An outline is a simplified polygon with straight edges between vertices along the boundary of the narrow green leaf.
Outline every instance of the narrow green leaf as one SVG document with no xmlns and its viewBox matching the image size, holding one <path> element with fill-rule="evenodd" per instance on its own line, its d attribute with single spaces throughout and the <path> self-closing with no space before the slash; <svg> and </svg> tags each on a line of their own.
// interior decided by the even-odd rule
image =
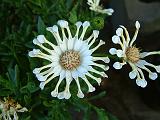
<svg viewBox="0 0 160 120">
<path fill-rule="evenodd" d="M 37 27 L 38 31 L 38 34 L 45 34 L 46 31 L 46 27 L 41 17 L 39 15 L 38 20 L 38 27 L 37 25 L 38 29 Z"/>
<path fill-rule="evenodd" d="M 106 110 L 95 108 L 97 107 L 94 107 L 97 113 L 99 120 L 110 120 L 107 115 L 105 111 Z"/>
</svg>

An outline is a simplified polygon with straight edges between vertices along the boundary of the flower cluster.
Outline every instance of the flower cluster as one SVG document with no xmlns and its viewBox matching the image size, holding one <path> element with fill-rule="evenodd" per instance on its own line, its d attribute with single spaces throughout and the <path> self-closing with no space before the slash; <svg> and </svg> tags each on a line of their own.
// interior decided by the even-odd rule
<svg viewBox="0 0 160 120">
<path fill-rule="evenodd" d="M 135 79 L 136 77 L 136 84 L 141 87 L 146 87 L 147 83 L 146 78 L 145 80 L 144 74 L 142 70 L 144 70 L 149 73 L 149 77 L 151 80 L 155 80 L 158 76 L 156 72 L 152 72 L 148 67 L 152 67 L 153 68 L 159 73 L 160 73 L 160 67 L 159 65 L 157 66 L 150 63 L 143 59 L 146 59 L 144 58 L 151 55 L 160 54 L 160 51 L 148 52 L 141 52 L 134 44 L 135 41 L 137 37 L 138 32 L 140 28 L 140 25 L 138 21 L 136 21 L 135 25 L 136 29 L 135 33 L 132 39 L 131 40 L 129 34 L 127 30 L 124 26 L 120 25 L 120 26 L 116 31 L 116 36 L 115 34 L 112 38 L 112 42 L 115 44 L 119 44 L 121 48 L 121 49 L 112 48 L 109 50 L 110 54 L 115 55 L 116 55 L 120 58 L 122 58 L 122 62 L 115 62 L 113 65 L 114 68 L 117 69 L 121 69 L 123 65 L 124 65 L 127 63 L 131 66 L 132 70 L 129 74 L 129 76 L 131 79 Z"/>
<path fill-rule="evenodd" d="M 100 0 L 88 0 L 87 3 L 90 7 L 89 8 L 90 10 L 100 13 L 104 14 L 111 15 L 113 14 L 114 10 L 110 8 L 108 9 L 102 9 L 104 8 L 100 5 L 98 4 L 100 4 Z"/>
<path fill-rule="evenodd" d="M 33 50 L 29 52 L 29 56 L 32 57 L 36 57 L 44 59 L 50 61 L 50 64 L 37 68 L 36 67 L 33 71 L 37 78 L 40 82 L 40 88 L 43 90 L 46 84 L 48 83 L 55 78 L 59 76 L 59 79 L 56 85 L 54 90 L 50 93 L 53 97 L 57 97 L 60 99 L 68 99 L 71 97 L 70 88 L 70 84 L 74 79 L 77 85 L 78 89 L 77 97 L 81 98 L 85 97 L 81 89 L 80 82 L 78 81 L 82 80 L 87 84 L 88 88 L 88 92 L 92 92 L 96 89 L 91 85 L 87 77 L 89 77 L 94 80 L 100 85 L 101 81 L 101 78 L 95 76 L 91 73 L 95 73 L 103 77 L 108 77 L 105 73 L 95 69 L 94 66 L 95 66 L 104 70 L 108 70 L 108 66 L 103 65 L 95 62 L 98 61 L 104 61 L 105 63 L 109 63 L 109 58 L 107 57 L 97 57 L 92 55 L 101 45 L 105 44 L 105 42 L 101 40 L 100 40 L 99 44 L 94 47 L 93 46 L 93 45 L 98 37 L 100 31 L 94 30 L 91 36 L 86 39 L 84 37 L 87 29 L 90 25 L 91 24 L 87 21 L 83 22 L 78 22 L 75 24 L 77 28 L 75 35 L 73 36 L 71 32 L 67 21 L 63 20 L 60 20 L 56 23 L 60 26 L 61 30 L 62 36 L 60 35 L 59 30 L 57 25 L 51 26 L 53 27 L 48 27 L 47 30 L 48 31 L 52 33 L 55 39 L 57 44 L 54 44 L 47 40 L 44 35 L 38 35 L 33 41 L 34 44 L 39 46 L 42 50 L 38 49 L 33 49 Z M 64 81 L 64 79 L 66 83 L 65 90 L 61 92 L 60 93 L 58 89 L 62 81 Z M 83 29 L 80 35 L 80 28 L 84 28 Z M 47 45 L 51 47 L 47 47 L 47 46 Z"/>
<path fill-rule="evenodd" d="M 48 27 L 46 30 L 50 32 L 54 37 L 57 43 L 55 44 L 51 42 L 43 35 L 38 35 L 33 41 L 33 43 L 42 49 L 34 49 L 27 54 L 31 57 L 36 57 L 41 58 L 50 62 L 50 63 L 41 67 L 33 69 L 33 72 L 36 76 L 40 83 L 39 87 L 43 90 L 46 84 L 47 84 L 55 78 L 59 77 L 54 89 L 51 93 L 51 96 L 56 97 L 60 99 L 68 99 L 71 97 L 70 88 L 70 84 L 74 79 L 76 83 L 78 88 L 77 96 L 83 99 L 84 95 L 81 89 L 80 80 L 84 81 L 88 87 L 88 92 L 93 92 L 95 89 L 89 81 L 88 77 L 96 81 L 100 86 L 101 81 L 101 77 L 108 77 L 107 76 L 104 71 L 108 70 L 108 66 L 95 62 L 98 61 L 102 61 L 106 63 L 110 61 L 108 57 L 97 57 L 92 54 L 102 45 L 106 43 L 104 41 L 100 40 L 99 44 L 95 46 L 96 40 L 98 38 L 99 32 L 98 30 L 93 30 L 93 33 L 85 40 L 85 34 L 87 30 L 90 25 L 90 22 L 86 21 L 83 23 L 79 21 L 75 24 L 76 28 L 75 35 L 72 34 L 67 21 L 63 20 L 60 20 L 56 23 L 59 25 L 53 25 L 52 27 Z M 147 83 L 142 70 L 144 70 L 149 73 L 149 78 L 154 80 L 158 77 L 157 72 L 160 73 L 160 66 L 153 65 L 145 60 L 144 61 L 145 57 L 156 54 L 160 54 L 160 51 L 150 52 L 141 52 L 134 44 L 138 34 L 140 28 L 140 24 L 137 20 L 135 24 L 136 29 L 135 33 L 132 39 L 131 39 L 127 30 L 124 26 L 120 25 L 120 27 L 116 30 L 116 34 L 112 38 L 113 43 L 120 45 L 120 49 L 112 48 L 108 51 L 112 55 L 117 55 L 117 57 L 121 58 L 122 62 L 115 62 L 112 66 L 116 69 L 121 69 L 123 65 L 127 64 L 127 63 L 131 66 L 132 70 L 129 74 L 130 79 L 136 79 L 136 84 L 141 87 L 146 87 Z M 90 10 L 101 13 L 105 13 L 111 16 L 114 11 L 112 9 L 104 9 L 99 5 L 101 0 L 88 0 L 88 5 L 90 6 Z M 64 91 L 59 92 L 59 87 L 64 80 L 66 84 Z M 152 72 L 148 67 L 155 68 L 156 72 Z M 102 69 L 102 72 L 96 67 Z M 98 77 L 94 74 L 98 74 L 100 77 Z"/>
<path fill-rule="evenodd" d="M 0 116 L 0 119 L 4 118 L 2 119 L 5 120 L 12 120 L 13 117 L 13 120 L 18 120 L 19 116 L 18 118 L 17 112 L 24 112 L 28 111 L 27 108 L 23 107 L 14 100 L 10 98 L 4 98 L 4 101 L 0 100 L 0 109 L 2 112 Z"/>
</svg>

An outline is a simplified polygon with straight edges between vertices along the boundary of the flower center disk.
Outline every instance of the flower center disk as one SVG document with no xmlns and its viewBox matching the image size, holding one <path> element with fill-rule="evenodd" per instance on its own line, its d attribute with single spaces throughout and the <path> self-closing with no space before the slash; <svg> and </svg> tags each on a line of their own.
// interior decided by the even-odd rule
<svg viewBox="0 0 160 120">
<path fill-rule="evenodd" d="M 127 47 L 126 54 L 127 60 L 131 61 L 133 63 L 137 63 L 139 61 L 140 57 L 140 52 L 138 48 L 134 47 L 129 47 L 128 49 Z"/>
<path fill-rule="evenodd" d="M 69 51 L 67 51 L 62 54 L 60 58 L 60 63 L 63 68 L 67 70 L 72 70 L 76 68 L 80 65 L 80 56 L 79 52 L 71 50 Z"/>
</svg>

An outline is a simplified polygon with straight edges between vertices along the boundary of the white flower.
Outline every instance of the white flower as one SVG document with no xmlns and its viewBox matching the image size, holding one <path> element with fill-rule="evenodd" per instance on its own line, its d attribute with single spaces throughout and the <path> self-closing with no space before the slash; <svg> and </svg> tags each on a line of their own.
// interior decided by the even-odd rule
<svg viewBox="0 0 160 120">
<path fill-rule="evenodd" d="M 102 9 L 104 8 L 100 5 L 98 4 L 100 4 L 100 0 L 88 0 L 87 3 L 90 7 L 89 8 L 90 10 L 101 13 L 111 15 L 113 14 L 114 10 L 110 8 L 108 9 Z"/>
<path fill-rule="evenodd" d="M 17 112 L 24 112 L 28 111 L 27 108 L 23 107 L 14 100 L 10 98 L 4 98 L 4 101 L 0 100 L 0 110 L 2 111 L 1 116 L 2 119 L 3 117 L 3 120 L 18 120 L 19 118 L 17 114 Z"/>
<path fill-rule="evenodd" d="M 100 57 L 92 56 L 92 55 L 100 46 L 104 44 L 104 43 L 101 39 L 99 43 L 99 44 L 94 47 L 92 46 L 95 42 L 99 34 L 99 31 L 95 30 L 94 30 L 92 34 L 88 39 L 84 39 L 85 34 L 87 29 L 90 25 L 91 24 L 87 21 L 83 22 L 78 22 L 75 24 L 77 28 L 75 35 L 73 37 L 69 29 L 68 22 L 64 20 L 60 20 L 56 23 L 59 25 L 61 29 L 62 37 L 60 35 L 57 24 L 52 27 L 48 27 L 47 30 L 52 33 L 57 43 L 57 45 L 52 43 L 46 39 L 44 35 L 38 35 L 33 41 L 33 43 L 37 45 L 41 48 L 42 48 L 44 52 L 43 52 L 39 49 L 33 49 L 33 51 L 30 51 L 29 54 L 30 57 L 38 57 L 50 61 L 50 64 L 44 66 L 39 68 L 35 68 L 33 71 L 37 78 L 41 83 L 40 84 L 40 88 L 44 90 L 44 86 L 56 77 L 59 76 L 59 79 L 56 85 L 54 90 L 50 93 L 53 97 L 57 97 L 60 99 L 69 99 L 71 96 L 70 89 L 70 85 L 74 78 L 78 88 L 78 92 L 77 95 L 80 99 L 84 97 L 79 81 L 82 80 L 87 84 L 88 88 L 88 92 L 93 92 L 95 89 L 90 83 L 87 78 L 88 77 L 89 77 L 95 80 L 100 86 L 101 80 L 101 78 L 97 77 L 96 77 L 92 74 L 89 72 L 95 73 L 103 77 L 107 77 L 107 75 L 103 72 L 96 70 L 96 69 L 92 67 L 95 66 L 101 69 L 106 70 L 108 69 L 108 66 L 105 66 L 94 61 L 103 61 L 106 63 L 110 62 L 108 57 Z M 65 90 L 61 92 L 60 93 L 58 89 L 60 85 L 63 80 L 67 81 L 66 82 Z M 80 36 L 79 33 L 81 26 L 83 29 Z M 50 46 L 50 48 L 46 47 L 46 45 Z"/>
<path fill-rule="evenodd" d="M 142 88 L 146 87 L 147 83 L 147 82 L 145 79 L 144 74 L 142 70 L 145 70 L 150 75 L 148 75 L 151 80 L 155 80 L 158 76 L 156 72 L 152 72 L 148 67 L 152 67 L 153 68 L 159 73 L 160 73 L 160 67 L 159 65 L 157 66 L 147 62 L 147 61 L 143 60 L 146 59 L 144 58 L 150 55 L 160 54 L 160 51 L 148 52 L 140 52 L 140 50 L 134 45 L 133 44 L 135 41 L 137 37 L 139 29 L 140 29 L 140 24 L 137 20 L 135 24 L 136 29 L 135 33 L 132 39 L 131 40 L 129 34 L 127 30 L 124 26 L 120 25 L 120 26 L 116 31 L 116 36 L 115 34 L 112 38 L 112 42 L 115 44 L 119 44 L 121 48 L 121 49 L 112 48 L 109 50 L 110 54 L 115 55 L 116 55 L 120 58 L 122 58 L 122 62 L 115 62 L 113 65 L 114 68 L 116 69 L 120 69 L 127 63 L 131 66 L 132 70 L 129 74 L 129 76 L 131 79 L 135 79 L 136 77 L 136 84 L 139 86 L 144 87 Z"/>
</svg>

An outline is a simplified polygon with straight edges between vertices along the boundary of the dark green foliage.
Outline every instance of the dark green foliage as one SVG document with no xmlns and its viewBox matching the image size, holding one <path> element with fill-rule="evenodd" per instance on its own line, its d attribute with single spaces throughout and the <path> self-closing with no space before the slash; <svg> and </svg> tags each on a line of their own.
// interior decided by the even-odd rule
<svg viewBox="0 0 160 120">
<path fill-rule="evenodd" d="M 72 31 L 74 31 L 74 22 L 79 21 L 91 20 L 93 15 L 88 8 L 85 1 L 67 0 L 1 0 L 0 7 L 0 70 L 0 98 L 9 96 L 13 98 L 23 106 L 28 108 L 28 112 L 23 113 L 19 114 L 21 120 L 67 120 L 74 119 L 74 113 L 80 112 L 84 115 L 83 118 L 85 120 L 90 120 L 90 116 L 94 113 L 98 113 L 96 115 L 97 119 L 102 120 L 116 120 L 106 116 L 109 114 L 105 112 L 105 110 L 97 108 L 89 103 L 89 100 L 85 99 L 79 99 L 76 97 L 77 87 L 73 86 L 72 88 L 75 93 L 73 93 L 73 97 L 69 100 L 59 100 L 56 98 L 52 98 L 50 94 L 51 90 L 53 90 L 54 86 L 53 87 L 49 85 L 42 91 L 40 90 L 38 81 L 32 73 L 33 68 L 37 67 L 46 63 L 35 58 L 32 59 L 28 57 L 28 51 L 34 48 L 32 41 L 38 34 L 43 34 L 53 42 L 54 42 L 53 36 L 48 32 L 46 30 L 46 26 L 51 26 L 56 24 L 57 20 L 62 19 L 69 21 L 71 25 Z M 95 29 L 99 29 L 103 28 L 104 24 L 98 25 L 94 22 L 93 26 L 91 26 L 90 30 Z"/>
</svg>

